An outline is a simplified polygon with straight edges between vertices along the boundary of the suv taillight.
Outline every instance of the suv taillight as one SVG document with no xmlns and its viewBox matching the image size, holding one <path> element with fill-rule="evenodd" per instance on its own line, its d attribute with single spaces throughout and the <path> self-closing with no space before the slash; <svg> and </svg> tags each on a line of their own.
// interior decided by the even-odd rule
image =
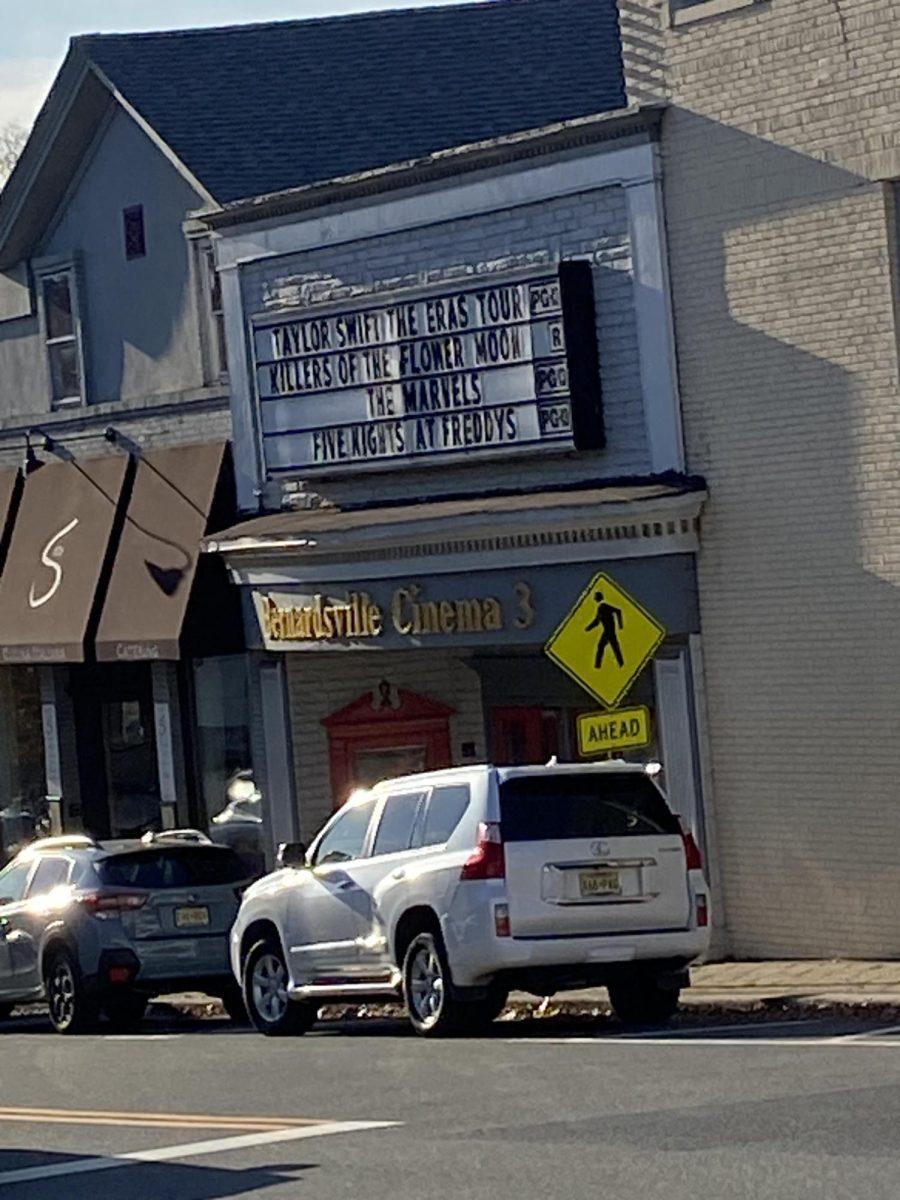
<svg viewBox="0 0 900 1200">
<path fill-rule="evenodd" d="M 698 846 L 692 834 L 688 831 L 682 831 L 682 838 L 684 846 L 686 862 L 686 866 L 688 871 L 703 869 L 702 857 Z"/>
<path fill-rule="evenodd" d="M 77 902 L 83 906 L 90 915 L 103 919 L 121 916 L 122 912 L 133 911 L 141 908 L 147 903 L 148 895 L 140 893 L 124 893 L 84 892 L 75 897 Z"/>
<path fill-rule="evenodd" d="M 463 866 L 460 879 L 469 880 L 501 879 L 505 878 L 505 853 L 499 824 L 494 822 L 481 822 L 478 827 L 478 839 L 476 849 Z"/>
</svg>

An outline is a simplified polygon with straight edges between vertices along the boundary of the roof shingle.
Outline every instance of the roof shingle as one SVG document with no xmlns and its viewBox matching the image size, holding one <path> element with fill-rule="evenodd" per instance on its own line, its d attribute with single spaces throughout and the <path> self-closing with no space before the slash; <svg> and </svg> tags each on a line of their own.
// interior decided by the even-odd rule
<svg viewBox="0 0 900 1200">
<path fill-rule="evenodd" d="M 455 146 L 618 108 L 626 104 L 616 0 L 482 0 L 476 3 L 267 24 L 159 33 L 82 36 L 76 43 L 220 204 L 371 169 Z"/>
</svg>

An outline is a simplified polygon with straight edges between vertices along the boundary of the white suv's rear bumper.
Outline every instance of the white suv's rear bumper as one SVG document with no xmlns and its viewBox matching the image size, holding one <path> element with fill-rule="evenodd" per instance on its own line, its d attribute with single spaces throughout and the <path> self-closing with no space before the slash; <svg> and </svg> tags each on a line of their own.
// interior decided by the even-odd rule
<svg viewBox="0 0 900 1200">
<path fill-rule="evenodd" d="M 709 929 L 694 927 L 670 930 L 652 930 L 590 936 L 566 936 L 531 938 L 497 937 L 494 927 L 494 904 L 505 899 L 498 888 L 491 898 L 482 897 L 477 911 L 454 912 L 443 921 L 444 938 L 454 982 L 461 987 L 481 987 L 500 973 L 543 972 L 547 969 L 583 967 L 585 976 L 603 976 L 604 968 L 649 961 L 691 963 L 704 955 L 709 946 Z M 573 973 L 561 969 L 561 977 Z"/>
</svg>

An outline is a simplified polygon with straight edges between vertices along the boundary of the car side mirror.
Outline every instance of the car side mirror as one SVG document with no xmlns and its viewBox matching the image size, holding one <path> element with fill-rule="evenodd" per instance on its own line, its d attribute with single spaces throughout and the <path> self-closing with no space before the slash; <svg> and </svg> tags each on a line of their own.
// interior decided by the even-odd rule
<svg viewBox="0 0 900 1200">
<path fill-rule="evenodd" d="M 304 842 L 288 842 L 279 844 L 276 859 L 278 868 L 290 868 L 297 869 L 307 866 L 307 848 Z"/>
</svg>

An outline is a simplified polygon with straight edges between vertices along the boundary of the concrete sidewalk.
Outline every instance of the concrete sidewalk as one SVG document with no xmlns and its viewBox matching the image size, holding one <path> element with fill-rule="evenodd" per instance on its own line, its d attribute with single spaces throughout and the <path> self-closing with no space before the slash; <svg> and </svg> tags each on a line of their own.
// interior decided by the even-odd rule
<svg viewBox="0 0 900 1200">
<path fill-rule="evenodd" d="M 782 961 L 715 963 L 692 968 L 692 987 L 681 994 L 684 1005 L 705 1005 L 725 1008 L 748 1009 L 769 1004 L 801 1005 L 806 1004 L 895 1007 L 900 1011 L 900 961 L 869 961 L 837 960 L 823 961 L 790 960 Z M 159 998 L 174 1008 L 198 1014 L 216 1015 L 222 1011 L 219 1003 L 194 992 Z M 560 994 L 559 1002 L 606 1007 L 607 997 L 604 988 Z M 511 997 L 512 1004 L 534 1008 L 540 1003 L 533 996 L 517 993 Z"/>
</svg>

